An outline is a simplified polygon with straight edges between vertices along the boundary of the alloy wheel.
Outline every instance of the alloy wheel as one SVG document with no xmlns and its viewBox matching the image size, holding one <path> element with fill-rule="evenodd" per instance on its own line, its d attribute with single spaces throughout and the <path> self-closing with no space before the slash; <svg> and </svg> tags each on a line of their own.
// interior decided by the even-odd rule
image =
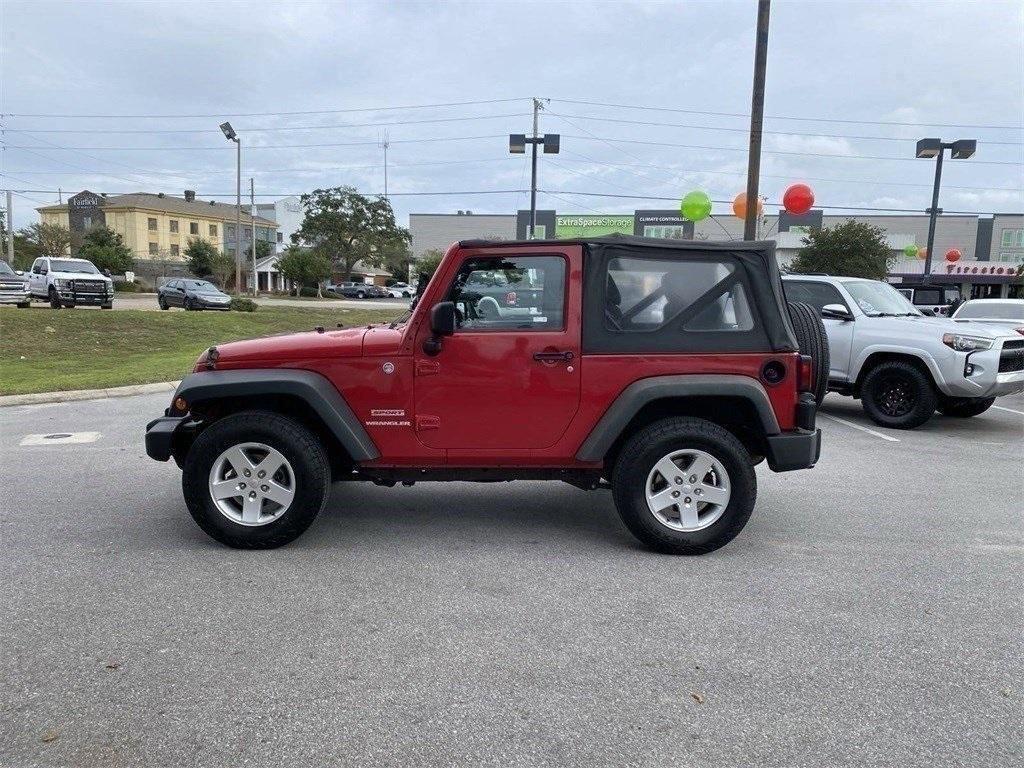
<svg viewBox="0 0 1024 768">
<path fill-rule="evenodd" d="M 731 489 L 729 477 L 722 463 L 706 452 L 695 449 L 683 449 L 668 454 L 655 463 L 646 480 L 645 495 L 648 507 L 658 522 L 673 530 L 690 532 L 704 529 L 715 523 L 727 509 L 731 495 Z"/>
<path fill-rule="evenodd" d="M 875 388 L 875 399 L 880 410 L 888 417 L 897 418 L 904 416 L 912 410 L 916 401 L 913 383 L 901 375 L 885 376 Z"/>
<path fill-rule="evenodd" d="M 261 526 L 274 522 L 287 512 L 294 499 L 296 491 L 296 479 L 291 465 L 282 453 L 263 443 L 240 443 L 222 452 L 213 463 L 209 475 L 209 490 L 211 501 L 224 516 L 236 523 L 247 526 Z"/>
</svg>

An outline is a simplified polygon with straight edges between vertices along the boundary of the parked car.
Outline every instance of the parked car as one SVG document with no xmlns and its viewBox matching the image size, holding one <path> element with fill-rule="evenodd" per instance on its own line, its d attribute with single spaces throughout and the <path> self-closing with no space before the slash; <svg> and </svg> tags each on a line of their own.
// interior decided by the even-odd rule
<svg viewBox="0 0 1024 768">
<path fill-rule="evenodd" d="M 415 294 L 416 288 L 405 282 L 397 282 L 386 288 L 387 293 L 393 298 L 410 298 Z"/>
<path fill-rule="evenodd" d="M 776 473 L 814 466 L 820 451 L 820 431 L 815 428 L 814 358 L 801 354 L 785 307 L 773 245 L 764 243 L 673 241 L 619 236 L 557 243 L 479 241 L 451 246 L 413 309 L 397 322 L 220 344 L 209 348 L 177 389 L 165 414 L 147 425 L 145 450 L 155 460 L 173 459 L 182 468 L 185 503 L 199 527 L 224 544 L 248 549 L 278 547 L 300 536 L 325 505 L 332 481 L 364 480 L 387 486 L 424 481 L 562 480 L 582 489 L 610 488 L 623 523 L 644 543 L 661 552 L 699 555 L 724 545 L 742 530 L 754 507 L 757 481 L 753 466 L 764 459 Z M 480 272 L 532 273 L 542 289 L 525 314 L 502 318 L 478 310 L 466 288 Z M 822 323 L 807 306 L 816 349 L 826 344 Z"/>
<path fill-rule="evenodd" d="M 987 411 L 997 397 L 1024 391 L 1024 338 L 1011 329 L 981 323 L 926 316 L 888 283 L 857 278 L 801 275 L 789 275 L 782 280 L 788 300 L 809 303 L 822 314 L 830 348 L 829 390 L 859 398 L 866 413 L 878 425 L 900 429 L 913 429 L 927 422 L 937 410 L 947 416 L 970 417 Z"/>
<path fill-rule="evenodd" d="M 336 284 L 327 286 L 326 290 L 339 296 L 362 299 L 369 298 L 387 298 L 390 294 L 382 287 L 366 283 L 352 282 L 343 282 Z"/>
<path fill-rule="evenodd" d="M 926 314 L 930 313 L 936 315 L 947 315 L 951 312 L 949 308 L 961 300 L 960 286 L 950 285 L 938 285 L 914 286 L 900 285 L 894 287 L 918 309 Z"/>
<path fill-rule="evenodd" d="M 208 281 L 188 278 L 169 280 L 158 289 L 157 299 L 160 309 L 167 310 L 173 307 L 181 307 L 187 310 L 202 310 L 206 309 L 221 310 L 231 310 L 231 296 L 225 293 Z"/>
<path fill-rule="evenodd" d="M 114 296 L 114 286 L 111 278 L 101 273 L 91 262 L 82 259 L 39 257 L 34 262 L 29 276 L 31 296 L 36 299 L 48 300 L 52 308 L 58 309 L 62 307 L 73 308 L 79 305 L 100 306 L 104 309 L 111 309 Z"/>
<path fill-rule="evenodd" d="M 26 308 L 30 306 L 30 293 L 29 280 L 22 271 L 15 270 L 5 261 L 0 260 L 0 304 L 15 304 L 20 308 Z"/>
<path fill-rule="evenodd" d="M 968 301 L 959 306 L 953 315 L 951 319 L 961 322 L 981 323 L 1003 329 L 1012 329 L 1024 336 L 1024 299 L 977 299 Z"/>
</svg>

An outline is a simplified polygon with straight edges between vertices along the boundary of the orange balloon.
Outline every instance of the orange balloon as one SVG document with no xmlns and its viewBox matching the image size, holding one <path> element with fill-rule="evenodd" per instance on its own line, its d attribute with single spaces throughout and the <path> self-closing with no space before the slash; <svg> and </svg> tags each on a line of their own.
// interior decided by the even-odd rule
<svg viewBox="0 0 1024 768">
<path fill-rule="evenodd" d="M 733 212 L 736 217 L 745 220 L 747 215 L 747 200 L 745 192 L 741 192 L 733 199 Z M 763 211 L 763 201 L 759 198 L 757 202 L 757 215 L 762 215 Z"/>
<path fill-rule="evenodd" d="M 919 260 L 925 260 L 927 257 L 927 248 L 920 248 L 917 255 Z"/>
</svg>

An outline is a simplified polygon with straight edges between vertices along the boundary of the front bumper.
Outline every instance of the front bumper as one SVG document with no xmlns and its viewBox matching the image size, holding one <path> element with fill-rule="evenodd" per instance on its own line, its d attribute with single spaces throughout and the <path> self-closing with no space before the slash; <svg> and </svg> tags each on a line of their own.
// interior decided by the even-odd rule
<svg viewBox="0 0 1024 768">
<path fill-rule="evenodd" d="M 943 372 L 944 381 L 940 388 L 944 395 L 960 398 L 990 398 L 1024 392 L 1024 370 L 999 372 L 1000 360 L 1003 355 L 1003 344 L 998 343 L 991 349 L 977 352 L 956 354 Z"/>
<path fill-rule="evenodd" d="M 91 292 L 87 293 L 61 289 L 57 291 L 59 298 L 62 303 L 73 305 L 91 305 L 100 306 L 113 303 L 114 293 L 95 293 Z"/>
<path fill-rule="evenodd" d="M 0 292 L 0 304 L 21 304 L 28 303 L 31 298 L 31 294 L 23 291 L 9 291 L 5 290 Z"/>
<path fill-rule="evenodd" d="M 192 301 L 194 301 L 195 305 L 204 310 L 214 310 L 231 311 L 231 305 L 230 301 L 224 303 L 207 301 L 202 299 L 197 299 Z"/>
<path fill-rule="evenodd" d="M 186 422 L 190 421 L 189 416 L 165 416 L 151 421 L 147 426 L 145 437 L 146 452 L 149 457 L 158 461 L 166 461 L 174 455 L 176 433 L 185 427 Z"/>
</svg>

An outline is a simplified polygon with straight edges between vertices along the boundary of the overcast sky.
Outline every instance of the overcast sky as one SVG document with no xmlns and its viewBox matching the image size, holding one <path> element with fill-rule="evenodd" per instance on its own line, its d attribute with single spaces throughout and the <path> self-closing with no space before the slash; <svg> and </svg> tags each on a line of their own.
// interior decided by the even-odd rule
<svg viewBox="0 0 1024 768">
<path fill-rule="evenodd" d="M 550 98 L 540 131 L 562 133 L 562 154 L 541 157 L 540 186 L 539 206 L 567 213 L 630 212 L 637 207 L 675 207 L 683 193 L 698 187 L 725 201 L 744 188 L 756 2 L 400 3 L 52 2 L 0 0 L 2 149 L 0 187 L 17 189 L 15 226 L 35 222 L 34 206 L 57 201 L 54 190 L 108 192 L 197 190 L 200 197 L 234 193 L 235 154 L 216 126 L 229 118 L 244 139 L 243 176 L 254 176 L 257 192 L 276 195 L 347 184 L 371 194 L 383 191 L 382 133 L 389 135 L 389 192 L 402 225 L 410 212 L 510 212 L 529 205 L 524 192 L 406 197 L 398 193 L 521 190 L 529 187 L 528 158 L 507 153 L 507 133 L 530 130 L 530 96 Z M 928 207 L 934 164 L 912 158 L 917 137 L 978 138 L 978 152 L 972 160 L 946 162 L 941 205 L 946 209 L 994 212 L 1024 210 L 1022 167 L 1024 102 L 1024 2 L 786 2 L 775 0 L 771 17 L 762 191 L 773 202 L 790 182 L 808 180 L 822 206 Z M 641 200 L 580 196 L 578 192 L 670 198 Z M 508 101 L 415 109 L 390 108 L 490 100 Z"/>
</svg>

